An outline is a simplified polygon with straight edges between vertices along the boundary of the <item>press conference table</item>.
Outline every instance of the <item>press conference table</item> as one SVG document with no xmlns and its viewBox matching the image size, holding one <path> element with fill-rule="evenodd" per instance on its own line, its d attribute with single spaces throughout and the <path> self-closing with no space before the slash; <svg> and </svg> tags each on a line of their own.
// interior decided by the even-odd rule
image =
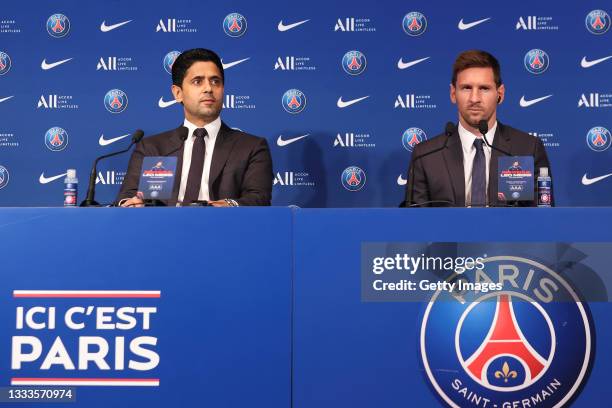
<svg viewBox="0 0 612 408">
<path fill-rule="evenodd" d="M 361 251 L 363 242 L 612 242 L 612 208 L 372 209 L 296 209 L 273 207 L 269 208 L 6 208 L 0 209 L 2 276 L 0 303 L 0 386 L 24 384 L 23 378 L 44 381 L 77 379 L 77 402 L 64 405 L 73 407 L 196 406 L 227 407 L 428 407 L 442 404 L 424 377 L 418 353 L 418 325 L 423 303 L 361 301 Z M 606 302 L 590 304 L 598 345 L 589 378 L 573 406 L 586 407 L 609 406 L 612 395 L 608 382 L 612 353 L 606 345 L 612 343 L 612 306 Z M 101 328 L 92 322 L 97 309 L 104 308 L 151 308 L 150 324 L 147 328 L 139 314 L 134 328 Z M 42 355 L 16 369 L 11 350 L 12 336 L 35 336 L 42 345 Z M 155 337 L 155 345 L 146 346 L 160 357 L 158 364 L 145 370 L 130 369 L 129 362 L 146 362 L 152 355 L 129 349 L 130 340 L 143 337 Z M 94 336 L 110 348 L 103 358 L 109 368 L 101 367 L 94 356 L 87 364 L 79 338 Z M 73 370 L 55 361 L 48 370 L 40 368 L 56 337 L 60 337 L 74 366 Z M 19 327 L 19 310 L 46 308 L 33 320 L 46 323 L 45 328 Z M 71 308 L 93 306 L 94 314 L 83 313 L 77 320 L 85 325 L 83 329 L 69 328 L 64 313 Z M 48 312 L 52 306 L 57 314 L 54 328 L 49 326 Z M 125 340 L 124 357 L 118 355 L 118 336 Z M 121 322 L 121 317 L 109 311 L 109 321 Z"/>
</svg>

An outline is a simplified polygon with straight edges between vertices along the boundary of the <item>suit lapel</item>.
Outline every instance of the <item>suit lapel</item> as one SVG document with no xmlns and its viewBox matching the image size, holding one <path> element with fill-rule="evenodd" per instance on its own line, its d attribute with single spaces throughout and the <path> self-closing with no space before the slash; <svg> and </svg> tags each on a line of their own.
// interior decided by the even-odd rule
<svg viewBox="0 0 612 408">
<path fill-rule="evenodd" d="M 177 157 L 177 165 L 171 199 L 167 203 L 170 207 L 177 204 L 182 172 L 182 168 L 184 145 L 184 141 L 181 136 L 188 136 L 188 129 L 182 125 L 179 128 L 175 129 L 169 139 L 168 148 L 165 155 Z"/>
<path fill-rule="evenodd" d="M 216 139 L 209 176 L 209 193 L 212 199 L 217 199 L 215 190 L 213 188 L 213 184 L 220 175 L 228 159 L 237 138 L 232 135 L 232 131 L 223 121 Z"/>
<path fill-rule="evenodd" d="M 454 195 L 455 205 L 461 207 L 465 206 L 465 178 L 463 164 L 463 153 L 459 135 L 456 129 L 448 143 L 448 149 L 444 149 L 444 157 L 447 169 Z"/>
<path fill-rule="evenodd" d="M 498 203 L 498 199 L 497 195 L 498 191 L 498 158 L 504 154 L 493 149 L 491 153 L 491 159 L 489 167 L 488 200 L 490 205 L 494 205 Z M 510 136 L 508 132 L 504 132 L 504 126 L 498 121 L 494 139 L 493 142 L 493 146 L 501 150 L 511 153 L 511 149 Z"/>
</svg>

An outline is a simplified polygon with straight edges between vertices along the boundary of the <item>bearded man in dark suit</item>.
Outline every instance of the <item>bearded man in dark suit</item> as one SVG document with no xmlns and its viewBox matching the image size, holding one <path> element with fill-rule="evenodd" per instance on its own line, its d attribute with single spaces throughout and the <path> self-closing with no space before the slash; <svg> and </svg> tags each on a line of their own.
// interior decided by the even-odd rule
<svg viewBox="0 0 612 408">
<path fill-rule="evenodd" d="M 177 169 L 173 187 L 172 198 L 166 201 L 166 205 L 188 205 L 192 203 L 206 201 L 209 205 L 217 207 L 232 206 L 270 206 L 273 176 L 271 155 L 266 140 L 231 128 L 221 121 L 220 116 L 224 98 L 224 72 L 222 63 L 218 55 L 212 51 L 199 48 L 185 51 L 177 57 L 172 67 L 172 91 L 176 101 L 183 105 L 185 118 L 183 125 L 176 129 L 145 138 L 138 144 L 129 161 L 128 170 L 117 199 L 118 205 L 125 207 L 144 206 L 143 195 L 138 189 L 143 158 L 149 156 L 177 156 Z"/>
</svg>

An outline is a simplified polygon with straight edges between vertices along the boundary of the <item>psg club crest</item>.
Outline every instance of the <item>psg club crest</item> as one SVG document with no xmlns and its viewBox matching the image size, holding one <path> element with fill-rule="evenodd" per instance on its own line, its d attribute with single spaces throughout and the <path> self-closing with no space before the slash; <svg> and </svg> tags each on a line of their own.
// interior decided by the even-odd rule
<svg viewBox="0 0 612 408">
<path fill-rule="evenodd" d="M 597 152 L 601 152 L 607 150 L 612 142 L 611 138 L 611 134 L 609 130 L 603 127 L 593 127 L 587 134 L 587 143 L 589 147 L 593 150 Z"/>
<path fill-rule="evenodd" d="M 244 16 L 238 13 L 231 13 L 225 17 L 223 23 L 223 27 L 224 31 L 228 36 L 233 37 L 238 37 L 243 36 L 247 29 L 247 22 Z"/>
<path fill-rule="evenodd" d="M 164 56 L 163 62 L 163 66 L 165 70 L 168 74 L 172 74 L 172 67 L 176 59 L 181 53 L 182 52 L 176 51 L 172 51 L 168 53 Z"/>
<path fill-rule="evenodd" d="M 453 293 L 446 291 L 436 291 L 425 311 L 420 331 L 420 351 L 426 377 L 436 394 L 450 407 L 505 407 L 524 406 L 561 407 L 574 397 L 587 377 L 587 372 L 593 354 L 594 334 L 587 303 L 582 303 L 575 291 L 559 274 L 545 266 L 529 259 L 508 256 L 486 258 L 484 269 L 467 272 L 460 278 L 472 281 L 480 275 L 481 282 L 501 282 L 500 276 L 511 277 L 503 282 L 503 290 L 488 293 L 476 292 Z"/>
<path fill-rule="evenodd" d="M 53 127 L 48 130 L 45 134 L 45 144 L 48 149 L 52 151 L 59 151 L 63 150 L 67 147 L 68 141 L 68 136 L 67 132 L 63 129 L 59 127 Z"/>
<path fill-rule="evenodd" d="M 535 74 L 540 74 L 546 71 L 549 65 L 549 58 L 548 54 L 544 51 L 539 49 L 533 49 L 526 53 L 524 59 L 524 63 L 525 67 L 530 73 Z"/>
<path fill-rule="evenodd" d="M 592 10 L 586 17 L 585 22 L 587 30 L 591 33 L 596 35 L 600 35 L 606 33 L 609 29 L 611 24 L 611 20 L 609 15 L 606 11 L 602 10 Z"/>
<path fill-rule="evenodd" d="M 4 75 L 5 74 L 10 70 L 11 66 L 11 60 L 8 54 L 4 52 L 0 51 L 0 75 Z"/>
<path fill-rule="evenodd" d="M 342 61 L 342 66 L 345 72 L 351 75 L 358 75 L 364 72 L 366 68 L 367 61 L 365 55 L 359 51 L 349 51 L 343 56 Z"/>
<path fill-rule="evenodd" d="M 427 139 L 425 132 L 421 129 L 416 127 L 411 127 L 404 131 L 402 138 L 402 143 L 405 149 L 412 152 L 415 146 L 423 141 Z"/>
<path fill-rule="evenodd" d="M 427 27 L 427 22 L 426 18 L 422 13 L 418 12 L 410 12 L 403 17 L 402 26 L 405 33 L 411 36 L 418 36 L 424 33 Z"/>
<path fill-rule="evenodd" d="M 366 181 L 366 176 L 364 171 L 360 167 L 352 166 L 345 169 L 342 173 L 341 178 L 342 184 L 344 188 L 350 191 L 357 191 L 361 190 L 364 186 Z"/>
<path fill-rule="evenodd" d="M 295 114 L 302 112 L 306 106 L 306 97 L 300 90 L 294 89 L 290 89 L 284 93 L 282 99 L 282 103 L 283 107 L 288 113 Z"/>
<path fill-rule="evenodd" d="M 61 14 L 54 14 L 47 19 L 46 26 L 47 31 L 52 37 L 59 38 L 65 37 L 68 33 L 70 29 L 70 21 L 65 15 Z"/>
<path fill-rule="evenodd" d="M 0 189 L 4 188 L 8 183 L 9 181 L 9 173 L 6 167 L 0 165 Z"/>
<path fill-rule="evenodd" d="M 128 99 L 126 94 L 122 90 L 116 89 L 112 89 L 105 94 L 104 100 L 104 104 L 107 110 L 112 113 L 120 113 L 124 111 L 127 107 L 128 103 Z"/>
</svg>

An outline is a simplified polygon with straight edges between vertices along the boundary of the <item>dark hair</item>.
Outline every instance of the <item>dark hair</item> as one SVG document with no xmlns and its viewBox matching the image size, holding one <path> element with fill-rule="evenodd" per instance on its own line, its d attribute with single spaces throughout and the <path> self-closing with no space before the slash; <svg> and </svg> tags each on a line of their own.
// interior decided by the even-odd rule
<svg viewBox="0 0 612 408">
<path fill-rule="evenodd" d="M 502 82 L 500 65 L 497 59 L 491 54 L 485 51 L 479 50 L 469 50 L 461 53 L 456 59 L 453 65 L 452 78 L 452 82 L 453 86 L 456 86 L 457 76 L 459 72 L 469 68 L 480 67 L 484 68 L 488 67 L 492 68 L 495 82 L 497 87 L 501 86 Z"/>
<path fill-rule="evenodd" d="M 224 81 L 224 69 L 220 57 L 213 51 L 201 48 L 196 48 L 194 49 L 190 49 L 183 52 L 177 57 L 172 66 L 172 81 L 174 85 L 181 87 L 187 71 L 195 62 L 202 61 L 206 62 L 207 61 L 213 62 L 219 69 L 223 83 Z"/>
</svg>

